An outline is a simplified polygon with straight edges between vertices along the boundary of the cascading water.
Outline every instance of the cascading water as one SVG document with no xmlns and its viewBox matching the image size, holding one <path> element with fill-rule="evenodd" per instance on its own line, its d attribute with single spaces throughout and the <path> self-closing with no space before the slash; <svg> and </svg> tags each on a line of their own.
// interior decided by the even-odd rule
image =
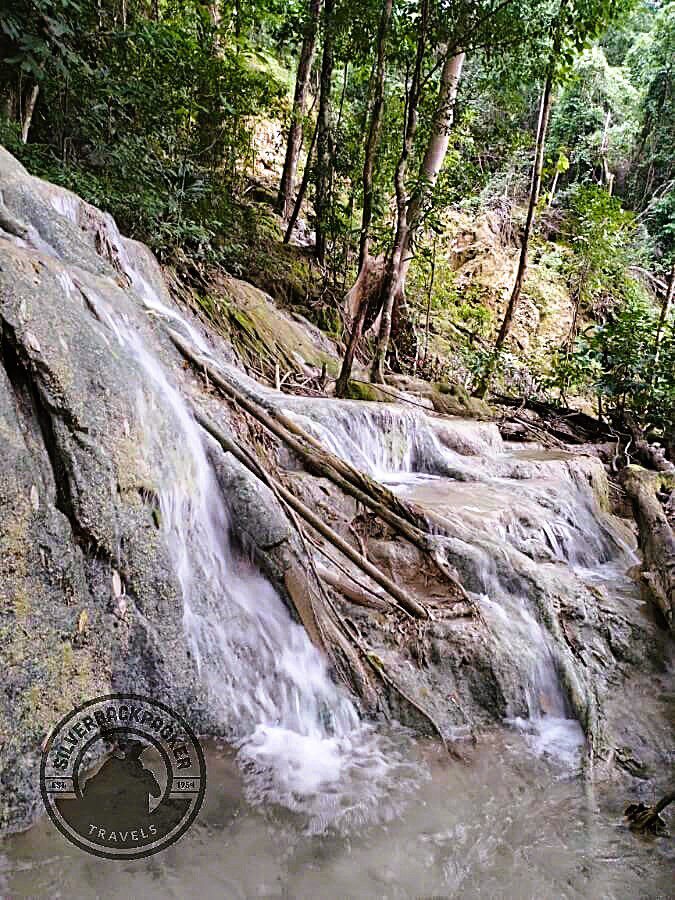
<svg viewBox="0 0 675 900">
<path fill-rule="evenodd" d="M 223 452 L 197 425 L 181 395 L 131 324 L 116 314 L 102 297 L 87 297 L 99 317 L 146 376 L 135 401 L 148 459 L 162 458 L 162 470 L 154 475 L 159 488 L 161 523 L 183 594 L 185 631 L 206 692 L 206 705 L 235 745 L 246 776 L 247 798 L 254 803 L 278 803 L 307 817 L 309 831 L 391 816 L 399 799 L 418 782 L 422 773 L 400 751 L 407 742 L 402 732 L 382 732 L 361 721 L 352 702 L 330 678 L 324 660 L 301 626 L 297 625 L 272 587 L 248 562 L 233 555 L 228 538 L 230 526 L 227 508 L 208 455 Z"/>
<path fill-rule="evenodd" d="M 390 818 L 399 807 L 398 801 L 424 777 L 424 769 L 409 760 L 410 742 L 402 729 L 379 730 L 361 721 L 351 700 L 331 679 L 325 661 L 269 583 L 247 561 L 231 551 L 227 505 L 212 464 L 224 451 L 196 423 L 183 397 L 141 335 L 148 323 L 136 319 L 132 303 L 123 314 L 103 279 L 91 279 L 91 273 L 101 274 L 101 256 L 120 274 L 114 281 L 126 282 L 149 315 L 180 331 L 197 350 L 216 364 L 203 337 L 172 307 L 158 264 L 147 248 L 121 236 L 113 219 L 67 192 L 34 180 L 35 191 L 61 216 L 77 227 L 78 247 L 90 266 L 81 268 L 71 244 L 57 236 L 50 245 L 32 228 L 27 241 L 40 252 L 73 266 L 59 271 L 62 289 L 70 297 L 82 296 L 102 326 L 101 339 L 109 348 L 115 341 L 142 374 L 135 404 L 134 434 L 139 435 L 150 481 L 156 486 L 161 526 L 183 597 L 185 632 L 204 690 L 203 702 L 210 718 L 236 748 L 246 779 L 247 798 L 254 803 L 279 804 L 304 815 L 308 831 Z"/>
<path fill-rule="evenodd" d="M 520 694 L 510 700 L 507 720 L 529 734 L 535 749 L 571 762 L 578 758 L 584 737 L 561 684 L 559 650 L 543 623 L 533 596 L 559 588 L 561 595 L 581 589 L 578 580 L 608 564 L 627 569 L 635 560 L 618 528 L 600 511 L 584 474 L 583 460 L 568 454 L 541 454 L 505 447 L 495 425 L 451 419 L 432 419 L 419 410 L 354 402 L 328 403 L 299 400 L 284 401 L 287 411 L 337 455 L 384 481 L 394 490 L 442 516 L 452 543 L 450 552 L 465 587 L 474 595 L 496 639 L 518 663 Z"/>
</svg>

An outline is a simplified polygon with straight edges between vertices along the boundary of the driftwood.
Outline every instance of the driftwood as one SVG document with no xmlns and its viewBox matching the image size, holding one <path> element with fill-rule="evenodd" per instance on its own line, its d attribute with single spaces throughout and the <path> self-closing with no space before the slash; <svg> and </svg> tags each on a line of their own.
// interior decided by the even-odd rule
<svg viewBox="0 0 675 900">
<path fill-rule="evenodd" d="M 612 431 L 601 421 L 579 411 L 532 399 L 521 397 L 511 397 L 503 395 L 497 395 L 492 398 L 492 402 L 501 406 L 514 407 L 519 410 L 527 409 L 539 415 L 546 423 L 547 428 L 552 436 L 566 443 L 585 443 L 593 441 L 616 439 L 616 434 Z"/>
<path fill-rule="evenodd" d="M 395 600 L 397 605 L 407 613 L 416 618 L 428 618 L 429 614 L 425 608 L 402 590 L 328 526 L 287 488 L 267 474 L 266 481 L 273 482 L 275 493 L 306 522 L 341 552 L 352 562 L 381 587 Z M 195 411 L 196 420 L 226 451 L 231 453 L 245 466 L 259 476 L 261 467 L 255 465 L 249 457 L 212 422 L 199 412 Z"/>
<path fill-rule="evenodd" d="M 333 587 L 346 598 L 357 605 L 376 610 L 386 610 L 390 605 L 384 598 L 361 586 L 346 575 L 340 574 L 317 563 L 316 569 L 321 580 Z"/>
<path fill-rule="evenodd" d="M 662 834 L 666 832 L 666 822 L 661 818 L 660 813 L 675 800 L 675 792 L 670 792 L 663 797 L 654 806 L 648 806 L 641 802 L 630 804 L 625 810 L 624 815 L 631 829 L 639 833 Z"/>
<path fill-rule="evenodd" d="M 346 493 L 371 510 L 395 531 L 430 557 L 443 576 L 453 584 L 464 600 L 469 600 L 464 589 L 440 557 L 437 542 L 428 530 L 432 524 L 439 533 L 444 531 L 442 519 L 428 515 L 420 507 L 402 500 L 385 487 L 326 450 L 313 436 L 308 434 L 287 416 L 270 406 L 263 406 L 260 400 L 251 396 L 203 357 L 198 357 L 179 335 L 170 330 L 172 341 L 189 362 L 212 383 L 294 452 L 312 474 L 329 479 Z"/>
<path fill-rule="evenodd" d="M 656 493 L 659 488 L 667 485 L 671 490 L 674 486 L 672 477 L 664 473 L 650 472 L 638 466 L 629 465 L 622 472 L 622 484 L 631 501 L 635 518 L 639 529 L 640 546 L 643 557 L 643 569 L 642 576 L 648 585 L 652 596 L 672 631 L 674 627 L 675 607 L 675 537 Z"/>
<path fill-rule="evenodd" d="M 350 640 L 365 663 L 377 678 L 393 691 L 430 726 L 431 730 L 439 739 L 446 750 L 453 755 L 460 758 L 454 749 L 448 745 L 440 727 L 431 714 L 416 702 L 388 673 L 380 661 L 363 644 L 358 634 L 349 629 L 344 619 L 326 595 L 327 609 L 333 616 L 342 629 L 339 635 L 339 649 L 350 657 L 349 649 L 342 644 L 343 639 Z M 320 532 L 338 547 L 341 539 L 318 519 L 289 491 L 262 469 L 248 452 L 234 442 L 212 422 L 195 410 L 196 420 L 221 446 L 254 474 L 265 481 L 282 500 L 288 501 L 289 506 L 296 508 L 299 514 L 310 513 L 312 526 L 321 525 Z M 345 589 L 345 584 L 331 573 L 321 567 L 315 567 L 318 577 L 335 586 L 355 602 L 370 606 L 383 600 L 377 596 L 357 587 Z M 373 574 L 364 568 L 365 572 L 381 585 L 388 584 L 398 595 L 403 593 L 373 566 Z M 363 561 L 371 568 L 370 563 L 345 544 L 350 559 L 358 565 Z M 330 653 L 335 663 L 339 662 L 339 654 Z M 322 634 L 322 644 L 327 650 L 325 636 Z M 408 597 L 407 602 L 416 603 Z M 352 680 L 344 677 L 348 684 Z"/>
</svg>

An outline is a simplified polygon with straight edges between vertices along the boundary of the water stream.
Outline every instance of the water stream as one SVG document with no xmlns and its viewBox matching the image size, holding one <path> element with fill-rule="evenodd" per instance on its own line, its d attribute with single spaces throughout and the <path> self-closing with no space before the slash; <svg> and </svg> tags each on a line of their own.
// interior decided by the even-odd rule
<svg viewBox="0 0 675 900">
<path fill-rule="evenodd" d="M 563 454 L 505 447 L 494 425 L 434 419 L 417 410 L 397 406 L 278 398 L 281 404 L 332 451 L 444 517 L 458 574 L 518 663 L 519 689 L 510 700 L 507 727 L 485 736 L 462 765 L 441 754 L 437 748 L 361 721 L 349 697 L 330 679 L 325 662 L 266 581 L 228 548 L 229 516 L 212 464 L 221 450 L 198 428 L 178 387 L 131 322 L 91 290 L 88 297 L 109 342 L 117 342 L 141 373 L 133 423 L 150 460 L 163 460 L 157 473 L 162 528 L 183 594 L 185 631 L 203 683 L 204 700 L 228 737 L 226 743 L 208 747 L 209 788 L 206 809 L 185 837 L 158 857 L 121 863 L 92 858 L 70 845 L 46 820 L 0 844 L 0 895 L 94 897 L 406 897 L 434 896 L 543 898 L 669 896 L 672 852 L 664 841 L 639 842 L 621 826 L 620 803 L 609 795 L 593 795 L 577 774 L 583 736 L 561 683 L 559 650 L 544 626 L 535 596 L 553 589 L 571 593 L 598 579 L 637 605 L 637 589 L 624 575 L 634 558 L 628 535 L 598 507 L 592 488 L 593 470 Z M 155 264 L 114 231 L 113 256 L 147 310 L 180 330 L 205 354 L 203 337 L 166 303 L 147 267 Z M 76 222 L 79 212 L 66 203 L 60 213 Z"/>
<path fill-rule="evenodd" d="M 594 481 L 602 485 L 602 468 L 598 460 L 503 444 L 496 425 L 465 420 L 433 418 L 418 409 L 390 404 L 383 406 L 351 402 L 331 405 L 292 399 L 287 404 L 289 414 L 333 452 L 387 484 L 392 490 L 442 517 L 444 529 L 451 536 L 450 557 L 458 569 L 464 586 L 472 593 L 500 644 L 518 661 L 519 691 L 510 700 L 507 722 L 524 730 L 536 751 L 554 755 L 574 766 L 579 761 L 585 738 L 561 684 L 562 654 L 544 625 L 540 599 L 557 592 L 569 595 L 586 590 L 589 573 L 606 572 L 617 582 L 626 581 L 625 572 L 637 561 L 627 529 L 600 508 L 593 490 Z"/>
<path fill-rule="evenodd" d="M 221 550 L 228 522 L 203 441 L 176 388 L 123 322 L 112 319 L 108 324 L 118 340 L 126 341 L 148 377 L 138 397 L 139 415 L 154 435 L 153 415 L 171 415 L 177 448 L 167 454 L 162 513 L 184 592 L 186 632 L 199 659 L 209 695 L 231 727 L 232 742 L 208 747 L 209 792 L 205 809 L 186 836 L 159 857 L 122 863 L 93 859 L 72 847 L 45 821 L 6 842 L 0 853 L 0 890 L 11 896 L 154 897 L 406 898 L 410 897 L 617 898 L 670 896 L 673 855 L 667 841 L 637 842 L 621 822 L 621 804 L 613 794 L 593 793 L 578 775 L 578 754 L 582 738 L 559 683 L 554 650 L 526 597 L 519 592 L 520 576 L 504 576 L 526 560 L 546 579 L 603 578 L 635 598 L 636 589 L 623 573 L 632 556 L 623 534 L 598 510 L 587 482 L 575 479 L 567 455 L 504 447 L 493 427 L 466 423 L 437 424 L 414 413 L 412 427 L 425 434 L 410 435 L 411 413 L 387 408 L 389 450 L 381 452 L 372 468 L 396 490 L 443 514 L 473 553 L 463 574 L 495 628 L 508 628 L 522 658 L 528 715 L 512 721 L 518 727 L 485 735 L 462 765 L 423 742 L 397 750 L 389 737 L 360 722 L 350 701 L 330 682 L 321 658 L 261 577 Z M 331 448 L 361 464 L 377 439 L 377 413 L 358 411 L 371 417 L 368 429 L 344 436 L 332 418 Z M 291 411 L 329 443 L 320 421 L 328 404 Z M 396 778 L 407 780 L 408 803 L 395 815 Z M 462 480 L 434 473 L 440 464 L 464 472 Z M 337 412 L 351 422 L 350 407 L 336 406 Z M 348 438 L 358 447 L 359 460 L 350 455 Z M 414 451 L 399 453 L 402 436 Z"/>
<path fill-rule="evenodd" d="M 302 815 L 308 832 L 393 816 L 402 799 L 423 776 L 423 770 L 413 760 L 405 733 L 391 728 L 386 733 L 361 720 L 348 695 L 330 678 L 325 661 L 300 625 L 295 624 L 280 597 L 248 561 L 234 555 L 229 544 L 230 523 L 226 502 L 216 477 L 211 457 L 223 452 L 195 422 L 185 400 L 131 323 L 114 311 L 104 298 L 88 292 L 88 299 L 99 319 L 139 366 L 144 376 L 136 398 L 137 422 L 149 463 L 161 458 L 162 470 L 153 474 L 158 485 L 162 527 L 183 595 L 185 632 L 202 681 L 209 712 L 237 750 L 248 801 L 260 804 L 275 803 Z M 175 313 L 170 318 L 183 322 Z"/>
<path fill-rule="evenodd" d="M 178 843 L 154 858 L 121 863 L 94 858 L 70 846 L 46 820 L 0 847 L 0 893 L 11 897 L 116 898 L 180 898 L 196 896 L 204 900 L 245 900 L 255 897 L 313 900 L 440 898 L 508 898 L 512 900 L 625 900 L 672 897 L 673 849 L 668 840 L 637 840 L 621 822 L 621 804 L 615 797 L 589 794 L 583 783 L 549 762 L 532 756 L 522 735 L 515 731 L 485 737 L 465 766 L 448 760 L 430 748 L 425 752 L 432 779 L 421 783 L 404 815 L 389 824 L 355 828 L 348 834 L 307 835 L 292 815 L 280 808 L 251 807 L 246 800 L 233 752 L 213 746 L 207 752 L 209 784 L 206 804 L 196 823 Z"/>
</svg>

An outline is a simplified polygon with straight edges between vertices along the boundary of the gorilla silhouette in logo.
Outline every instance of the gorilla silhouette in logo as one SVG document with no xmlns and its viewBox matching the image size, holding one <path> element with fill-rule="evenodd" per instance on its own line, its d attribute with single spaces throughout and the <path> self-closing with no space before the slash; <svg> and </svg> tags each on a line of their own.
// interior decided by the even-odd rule
<svg viewBox="0 0 675 900">
<path fill-rule="evenodd" d="M 122 738 L 118 740 L 113 755 L 106 760 L 97 773 L 86 782 L 82 791 L 82 797 L 74 800 L 60 799 L 56 801 L 59 810 L 64 819 L 80 836 L 97 844 L 112 848 L 128 849 L 137 846 L 140 850 L 146 844 L 160 839 L 177 826 L 186 814 L 191 802 L 187 799 L 170 799 L 168 787 L 162 800 L 154 810 L 150 812 L 150 797 L 159 798 L 163 793 L 153 773 L 144 766 L 140 757 L 149 745 L 140 741 Z"/>
</svg>

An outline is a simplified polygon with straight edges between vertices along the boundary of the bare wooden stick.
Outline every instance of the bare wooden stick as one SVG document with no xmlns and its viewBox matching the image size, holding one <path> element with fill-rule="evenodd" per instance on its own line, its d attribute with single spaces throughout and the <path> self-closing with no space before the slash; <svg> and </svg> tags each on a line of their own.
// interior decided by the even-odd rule
<svg viewBox="0 0 675 900">
<path fill-rule="evenodd" d="M 348 599 L 360 606 L 381 610 L 386 610 L 390 605 L 386 600 L 373 592 L 365 589 L 347 577 L 336 573 L 321 564 L 317 564 L 316 569 L 319 576 L 325 583 L 335 588 Z"/>
<path fill-rule="evenodd" d="M 212 382 L 268 430 L 288 446 L 303 462 L 309 471 L 316 475 L 327 478 L 369 509 L 424 553 L 429 555 L 442 573 L 457 589 L 466 598 L 466 593 L 460 583 L 448 573 L 447 567 L 438 566 L 437 545 L 428 531 L 430 517 L 420 508 L 403 501 L 385 487 L 330 453 L 312 436 L 304 431 L 288 417 L 278 411 L 265 407 L 226 378 L 224 374 L 216 369 L 203 357 L 197 357 L 180 335 L 169 329 L 170 335 L 175 345 L 200 374 L 206 368 Z M 442 519 L 435 523 L 442 529 Z"/>
<path fill-rule="evenodd" d="M 427 609 L 404 592 L 392 581 L 361 555 L 328 526 L 291 492 L 281 484 L 275 481 L 275 490 L 284 501 L 303 519 L 389 594 L 404 611 L 416 618 L 430 618 Z M 196 420 L 226 451 L 231 453 L 245 466 L 258 475 L 248 456 L 215 425 L 199 411 L 195 411 Z"/>
<path fill-rule="evenodd" d="M 294 495 L 262 469 L 250 454 L 229 439 L 227 435 L 199 411 L 193 410 L 196 420 L 222 447 L 225 451 L 230 453 L 243 465 L 271 486 L 280 498 L 284 500 L 304 518 L 303 513 L 308 512 L 313 520 L 309 522 L 314 528 L 314 521 L 321 527 L 316 529 L 319 533 L 330 532 L 331 538 L 323 534 L 330 541 L 334 534 L 347 550 L 346 555 L 377 583 L 386 589 L 385 584 L 389 584 L 397 594 L 402 595 L 398 588 L 333 532 L 312 514 Z M 351 634 L 350 638 L 366 662 L 381 681 L 394 691 L 424 719 L 428 722 L 431 728 L 447 751 L 457 758 L 461 758 L 453 748 L 447 744 L 442 730 L 431 714 L 421 707 L 413 698 L 409 696 L 374 658 L 372 653 L 364 646 L 358 634 Z M 327 598 L 329 604 L 346 632 L 346 623 Z M 429 617 L 427 611 L 420 607 L 425 617 Z M 365 563 L 368 568 L 360 566 L 361 562 Z"/>
</svg>

